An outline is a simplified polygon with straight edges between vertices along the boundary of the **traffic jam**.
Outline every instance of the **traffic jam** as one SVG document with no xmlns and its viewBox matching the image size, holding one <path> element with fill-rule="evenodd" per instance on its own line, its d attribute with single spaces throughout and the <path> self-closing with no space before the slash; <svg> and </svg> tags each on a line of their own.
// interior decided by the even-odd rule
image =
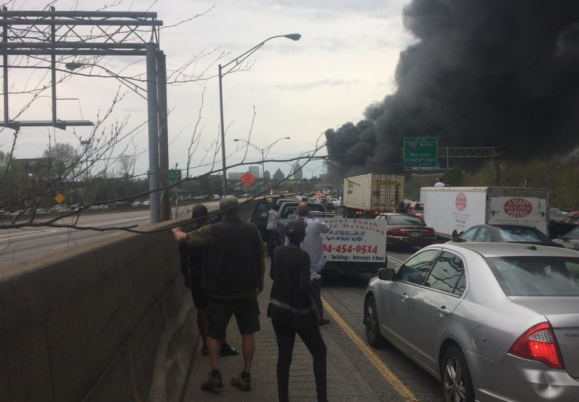
<svg viewBox="0 0 579 402">
<path fill-rule="evenodd" d="M 404 176 L 367 174 L 344 179 L 344 188 L 330 213 L 321 199 L 301 199 L 311 205 L 311 215 L 332 225 L 330 231 L 322 237 L 326 263 L 321 275 L 329 278 L 324 282 L 325 293 L 331 293 L 333 284 L 344 282 L 339 278 L 367 274 L 365 288 L 357 301 L 359 318 L 366 342 L 377 356 L 386 356 L 394 350 L 440 384 L 436 401 L 579 401 L 579 277 L 578 228 L 557 239 L 550 239 L 549 191 L 542 189 L 503 187 L 459 187 L 437 186 L 420 188 L 420 202 L 410 202 L 404 199 Z M 261 207 L 263 212 L 273 201 L 281 206 L 277 224 L 278 236 L 282 237 L 284 224 L 293 216 L 283 212 L 284 204 L 294 212 L 300 199 L 281 199 L 265 201 Z"/>
</svg>

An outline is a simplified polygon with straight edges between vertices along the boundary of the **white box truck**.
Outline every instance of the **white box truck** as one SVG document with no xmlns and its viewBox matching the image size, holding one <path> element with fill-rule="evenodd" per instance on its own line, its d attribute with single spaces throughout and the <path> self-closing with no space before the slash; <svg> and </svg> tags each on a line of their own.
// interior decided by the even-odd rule
<svg viewBox="0 0 579 402">
<path fill-rule="evenodd" d="M 370 213 L 375 214 L 385 212 L 394 212 L 399 202 L 403 201 L 404 197 L 404 175 L 372 174 L 365 174 L 344 179 L 343 198 L 342 204 L 345 214 L 361 213 L 366 214 Z"/>
<path fill-rule="evenodd" d="M 514 187 L 426 187 L 421 189 L 421 200 L 424 204 L 425 223 L 434 229 L 439 237 L 451 239 L 454 230 L 460 233 L 475 225 L 484 224 L 501 224 L 533 226 L 548 236 L 549 215 L 549 189 L 518 188 Z"/>
</svg>

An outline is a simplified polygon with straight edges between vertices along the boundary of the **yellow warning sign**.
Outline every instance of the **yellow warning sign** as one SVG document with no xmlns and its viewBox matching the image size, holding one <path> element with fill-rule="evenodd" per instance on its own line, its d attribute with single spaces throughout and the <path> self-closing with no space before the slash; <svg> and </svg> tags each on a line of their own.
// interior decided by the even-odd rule
<svg viewBox="0 0 579 402">
<path fill-rule="evenodd" d="M 65 198 L 63 195 L 59 193 L 60 194 L 58 194 L 54 197 L 55 201 L 59 203 L 59 204 L 63 202 Z"/>
</svg>

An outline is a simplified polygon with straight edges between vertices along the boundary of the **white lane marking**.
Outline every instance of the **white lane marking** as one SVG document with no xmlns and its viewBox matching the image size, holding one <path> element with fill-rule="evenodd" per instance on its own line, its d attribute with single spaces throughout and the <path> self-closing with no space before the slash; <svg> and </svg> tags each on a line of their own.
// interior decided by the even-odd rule
<svg viewBox="0 0 579 402">
<path fill-rule="evenodd" d="M 387 258 L 399 264 L 403 264 L 404 262 L 405 261 L 389 256 L 387 256 Z"/>
</svg>

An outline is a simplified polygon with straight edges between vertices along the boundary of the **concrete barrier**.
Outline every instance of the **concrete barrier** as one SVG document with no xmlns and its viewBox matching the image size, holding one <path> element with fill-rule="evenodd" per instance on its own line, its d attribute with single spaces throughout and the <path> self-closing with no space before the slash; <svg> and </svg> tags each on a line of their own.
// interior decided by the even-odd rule
<svg viewBox="0 0 579 402">
<path fill-rule="evenodd" d="M 178 259 L 177 245 L 170 230 L 148 234 L 123 234 L 36 260 L 0 269 L 0 402 L 126 402 L 130 401 L 173 402 L 180 401 L 199 336 L 195 322 L 195 312 L 189 291 L 184 287 Z M 248 216 L 254 203 L 244 204 L 242 216 Z M 150 232 L 167 226 L 167 222 L 146 227 Z"/>
</svg>

